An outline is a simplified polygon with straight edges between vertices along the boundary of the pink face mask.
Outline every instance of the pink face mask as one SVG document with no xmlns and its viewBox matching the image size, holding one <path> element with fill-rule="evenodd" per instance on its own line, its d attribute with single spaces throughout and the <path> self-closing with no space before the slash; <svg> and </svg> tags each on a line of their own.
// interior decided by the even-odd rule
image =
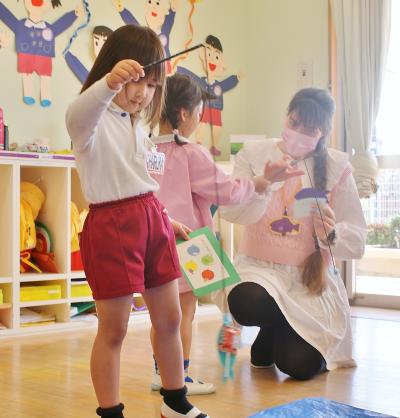
<svg viewBox="0 0 400 418">
<path fill-rule="evenodd" d="M 285 127 L 282 133 L 282 139 L 285 145 L 286 151 L 294 158 L 303 158 L 315 150 L 320 138 L 319 136 L 314 137 L 303 134 Z"/>
</svg>

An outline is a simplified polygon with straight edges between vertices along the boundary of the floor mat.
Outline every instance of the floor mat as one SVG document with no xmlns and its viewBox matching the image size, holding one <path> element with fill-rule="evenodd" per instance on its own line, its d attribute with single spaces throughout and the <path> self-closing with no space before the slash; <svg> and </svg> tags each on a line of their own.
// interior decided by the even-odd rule
<svg viewBox="0 0 400 418">
<path fill-rule="evenodd" d="M 283 405 L 267 409 L 249 417 L 250 418 L 297 418 L 301 417 L 308 418 L 396 418 L 396 417 L 356 408 L 349 405 L 343 404 L 323 398 L 306 398 L 301 400 L 296 401 Z"/>
</svg>

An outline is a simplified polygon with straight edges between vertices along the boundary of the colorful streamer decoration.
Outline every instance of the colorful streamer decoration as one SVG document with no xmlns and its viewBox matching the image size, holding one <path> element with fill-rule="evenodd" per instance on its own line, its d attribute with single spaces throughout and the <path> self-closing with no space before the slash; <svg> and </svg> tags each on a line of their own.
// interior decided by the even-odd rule
<svg viewBox="0 0 400 418">
<path fill-rule="evenodd" d="M 81 30 L 85 28 L 89 25 L 91 18 L 91 12 L 89 6 L 89 4 L 87 0 L 82 0 L 82 1 L 86 16 L 86 21 L 75 30 L 70 38 L 66 47 L 62 52 L 64 56 L 67 52 L 68 52 L 72 45 L 73 41 L 77 38 L 78 34 Z"/>
<path fill-rule="evenodd" d="M 191 9 L 189 15 L 189 30 L 190 36 L 189 38 L 184 45 L 184 49 L 188 49 L 188 48 L 192 42 L 193 41 L 194 33 L 192 22 L 192 17 L 194 13 L 195 9 L 195 4 L 201 1 L 202 0 L 187 0 L 189 1 L 191 5 Z M 174 70 L 179 62 L 180 61 L 187 58 L 188 54 L 187 52 L 187 54 L 180 57 L 175 60 L 172 66 Z"/>
</svg>

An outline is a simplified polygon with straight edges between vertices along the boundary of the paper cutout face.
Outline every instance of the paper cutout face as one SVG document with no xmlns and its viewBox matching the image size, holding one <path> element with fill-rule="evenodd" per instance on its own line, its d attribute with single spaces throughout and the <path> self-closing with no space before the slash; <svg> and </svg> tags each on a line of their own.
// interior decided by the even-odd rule
<svg viewBox="0 0 400 418">
<path fill-rule="evenodd" d="M 108 38 L 112 33 L 113 31 L 109 27 L 102 25 L 98 26 L 95 26 L 92 33 L 93 37 L 93 50 L 94 56 L 96 59 L 102 47 Z"/>
<path fill-rule="evenodd" d="M 158 33 L 163 25 L 166 15 L 168 15 L 170 8 L 170 0 L 147 0 L 145 4 L 145 18 L 147 23 L 149 27 Z"/>
<path fill-rule="evenodd" d="M 98 34 L 93 34 L 93 46 L 94 56 L 97 57 L 102 47 L 107 39 L 107 36 L 97 35 Z"/>
<path fill-rule="evenodd" d="M 24 0 L 24 4 L 30 18 L 33 14 L 36 17 L 40 16 L 39 15 L 43 16 L 51 6 L 51 4 L 50 0 Z"/>
<path fill-rule="evenodd" d="M 203 69 L 205 73 L 209 73 L 210 77 L 213 78 L 223 75 L 225 69 L 224 66 L 224 61 L 223 52 L 206 43 L 205 53 L 207 57 L 207 61 L 208 69 L 206 66 L 206 61 L 203 53 L 199 54 L 203 65 Z"/>
</svg>

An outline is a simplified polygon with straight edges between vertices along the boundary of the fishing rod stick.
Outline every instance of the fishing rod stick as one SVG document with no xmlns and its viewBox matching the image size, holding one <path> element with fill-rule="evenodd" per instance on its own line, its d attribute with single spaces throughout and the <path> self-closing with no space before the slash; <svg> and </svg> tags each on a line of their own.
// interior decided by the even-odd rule
<svg viewBox="0 0 400 418">
<path fill-rule="evenodd" d="M 143 65 L 143 70 L 146 70 L 156 65 L 158 65 L 170 60 L 176 57 L 190 52 L 200 48 L 202 47 L 205 48 L 205 45 L 201 43 L 201 44 L 196 45 L 188 49 L 186 49 L 168 57 L 166 57 L 162 59 L 148 64 L 144 66 Z"/>
</svg>

